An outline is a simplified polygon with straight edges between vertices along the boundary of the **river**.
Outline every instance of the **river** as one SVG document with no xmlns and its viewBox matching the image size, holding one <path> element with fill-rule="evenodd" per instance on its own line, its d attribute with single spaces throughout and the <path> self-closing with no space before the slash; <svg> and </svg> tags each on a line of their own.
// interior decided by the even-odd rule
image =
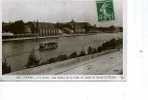
<svg viewBox="0 0 148 100">
<path fill-rule="evenodd" d="M 122 33 L 112 33 L 114 34 L 108 33 L 98 33 L 100 34 L 90 35 L 83 36 L 67 37 L 61 37 L 57 39 L 55 38 L 49 38 L 37 40 L 29 40 L 15 41 L 3 42 L 2 45 L 2 52 L 3 58 L 6 57 L 7 59 L 7 61 L 11 67 L 12 72 L 18 71 L 19 70 L 24 69 L 24 67 L 27 63 L 30 53 L 33 49 L 34 48 L 38 48 L 39 44 L 40 43 L 44 41 L 54 41 L 58 42 L 58 48 L 54 50 L 50 51 L 38 52 L 40 51 L 36 50 L 37 53 L 41 60 L 41 61 L 45 61 L 50 58 L 55 57 L 56 57 L 61 54 L 65 54 L 67 55 L 71 54 L 71 53 L 76 51 L 78 53 L 82 50 L 88 51 L 87 50 L 87 49 L 89 46 L 97 48 L 99 46 L 104 42 L 114 38 L 122 38 Z"/>
</svg>

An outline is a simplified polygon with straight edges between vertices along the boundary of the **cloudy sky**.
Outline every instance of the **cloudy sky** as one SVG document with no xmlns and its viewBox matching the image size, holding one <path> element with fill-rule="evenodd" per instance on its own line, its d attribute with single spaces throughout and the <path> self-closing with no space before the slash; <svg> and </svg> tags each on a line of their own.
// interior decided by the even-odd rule
<svg viewBox="0 0 148 100">
<path fill-rule="evenodd" d="M 115 21 L 99 22 L 97 20 L 97 13 L 96 4 L 95 0 L 2 0 L 2 17 L 3 21 L 9 22 L 10 21 L 20 20 L 29 21 L 34 21 L 38 20 L 44 22 L 62 22 L 69 21 L 73 19 L 77 21 L 87 21 L 91 23 L 92 24 L 97 24 L 98 26 L 115 25 L 122 25 L 122 0 L 113 0 L 114 2 L 115 16 L 116 20 Z"/>
</svg>

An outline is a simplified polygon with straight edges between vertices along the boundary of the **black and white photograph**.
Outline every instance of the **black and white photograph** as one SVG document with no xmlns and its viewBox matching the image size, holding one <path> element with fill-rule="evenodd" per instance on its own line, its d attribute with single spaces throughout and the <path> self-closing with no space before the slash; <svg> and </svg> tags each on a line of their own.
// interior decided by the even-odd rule
<svg viewBox="0 0 148 100">
<path fill-rule="evenodd" d="M 30 76 L 55 76 L 54 79 L 58 81 L 57 75 L 62 75 L 64 79 L 68 74 L 69 78 L 73 78 L 69 76 L 85 76 L 83 77 L 72 77 L 76 79 L 76 80 L 80 78 L 83 80 L 85 78 L 89 80 L 89 77 L 84 77 L 87 76 L 94 76 L 98 76 L 98 78 L 102 76 L 108 76 L 105 78 L 113 78 L 113 76 L 120 76 L 123 78 L 126 71 L 123 65 L 124 57 L 123 59 L 124 49 L 123 41 L 125 32 L 124 34 L 123 15 L 123 0 L 2 0 L 2 64 L 2 76 L 4 81 L 8 77 L 12 77 L 19 78 L 23 76 L 22 78 L 34 78 Z M 40 81 L 46 77 L 41 77 Z M 26 75 L 31 77 L 25 77 Z"/>
</svg>

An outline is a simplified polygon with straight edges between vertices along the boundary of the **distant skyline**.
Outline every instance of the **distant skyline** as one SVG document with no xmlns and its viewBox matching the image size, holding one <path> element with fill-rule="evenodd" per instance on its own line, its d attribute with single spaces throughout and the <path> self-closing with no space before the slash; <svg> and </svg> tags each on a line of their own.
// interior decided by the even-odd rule
<svg viewBox="0 0 148 100">
<path fill-rule="evenodd" d="M 58 0 L 3 0 L 2 3 L 2 20 L 6 22 L 20 20 L 22 20 L 26 22 L 29 21 L 36 21 L 38 20 L 42 22 L 54 22 L 52 23 L 59 22 L 67 22 L 72 20 L 72 19 L 76 21 L 87 21 L 91 23 L 91 24 L 95 24 L 98 26 L 109 26 L 111 25 L 122 26 L 123 15 L 122 12 L 122 0 L 113 0 L 114 4 L 115 16 L 115 21 L 98 22 L 97 20 L 97 16 L 96 1 L 94 0 L 85 0 L 87 1 L 81 0 Z"/>
</svg>

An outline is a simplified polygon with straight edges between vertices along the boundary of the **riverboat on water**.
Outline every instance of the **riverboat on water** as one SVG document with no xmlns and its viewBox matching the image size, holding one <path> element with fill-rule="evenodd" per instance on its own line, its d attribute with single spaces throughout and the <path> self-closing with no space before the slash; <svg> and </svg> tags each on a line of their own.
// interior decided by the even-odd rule
<svg viewBox="0 0 148 100">
<path fill-rule="evenodd" d="M 43 42 L 45 43 L 40 43 L 39 47 L 39 51 L 40 51 L 53 50 L 57 48 L 58 47 L 58 43 L 56 42 Z"/>
</svg>

